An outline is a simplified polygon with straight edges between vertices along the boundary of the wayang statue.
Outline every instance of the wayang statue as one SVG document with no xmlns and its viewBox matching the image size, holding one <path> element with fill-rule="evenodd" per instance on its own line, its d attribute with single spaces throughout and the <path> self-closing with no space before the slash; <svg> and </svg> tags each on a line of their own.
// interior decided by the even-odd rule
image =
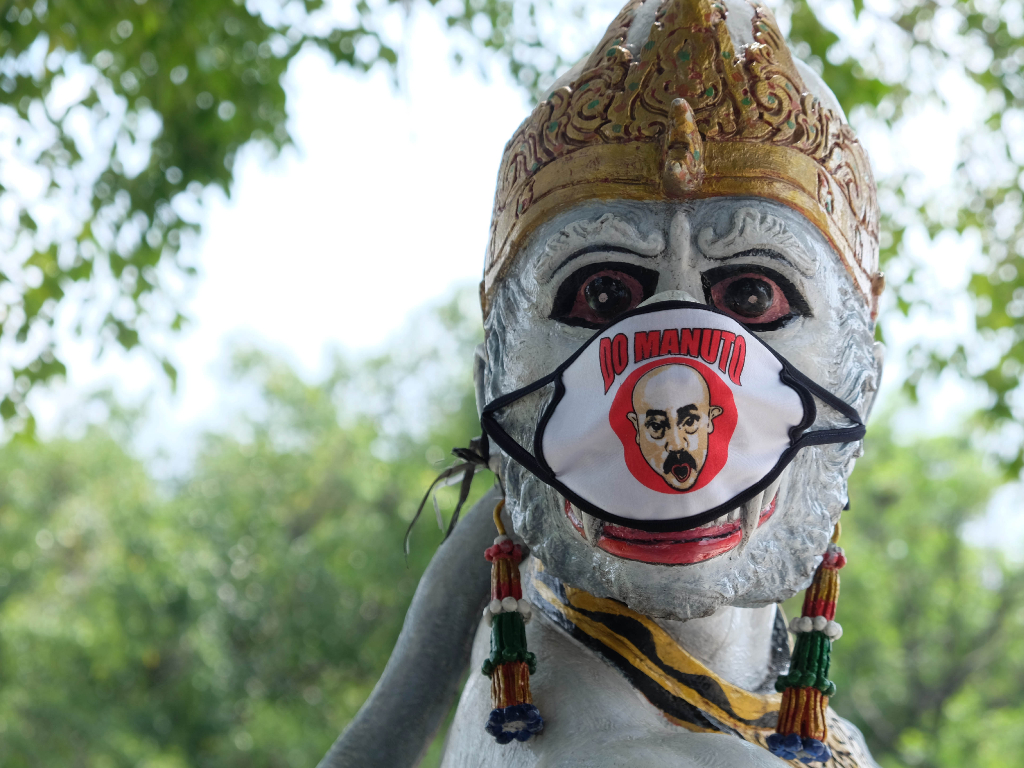
<svg viewBox="0 0 1024 768">
<path fill-rule="evenodd" d="M 832 92 L 810 68 L 792 57 L 769 10 L 745 0 L 630 0 L 592 53 L 562 77 L 507 144 L 501 164 L 481 295 L 486 333 L 475 366 L 478 405 L 487 437 L 459 455 L 492 468 L 500 480 L 439 549 L 419 588 L 387 670 L 368 702 L 320 765 L 410 767 L 421 757 L 469 671 L 447 740 L 443 764 L 451 768 L 557 766 L 875 766 L 858 731 L 827 708 L 829 651 L 842 632 L 834 617 L 843 552 L 836 543 L 846 489 L 879 380 L 883 355 L 872 337 L 879 293 L 877 202 L 869 163 Z M 809 586 L 802 615 L 787 623 L 776 605 Z"/>
</svg>

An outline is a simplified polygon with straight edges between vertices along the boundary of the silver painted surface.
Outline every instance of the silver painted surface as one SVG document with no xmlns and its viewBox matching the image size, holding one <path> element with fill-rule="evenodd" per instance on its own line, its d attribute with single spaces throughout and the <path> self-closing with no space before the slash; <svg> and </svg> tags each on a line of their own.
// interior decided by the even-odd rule
<svg viewBox="0 0 1024 768">
<path fill-rule="evenodd" d="M 470 674 L 449 735 L 442 768 L 740 768 L 778 768 L 786 764 L 762 748 L 724 734 L 695 734 L 672 724 L 618 672 L 535 610 L 527 629 L 528 643 L 538 656 L 538 670 L 530 679 L 534 700 L 546 720 L 544 733 L 525 743 L 496 744 L 482 727 L 491 708 L 489 682 L 478 670 L 489 652 L 489 628 L 481 621 L 473 648 Z M 856 728 L 846 723 L 846 731 L 863 746 L 863 738 Z M 720 664 L 709 664 L 716 672 L 730 664 L 723 656 Z M 731 630 L 740 630 L 735 618 L 726 620 Z M 701 639 L 690 636 L 679 639 L 700 644 Z M 713 632 L 715 644 L 721 645 L 721 633 Z M 873 762 L 862 768 L 878 768 Z"/>
<path fill-rule="evenodd" d="M 866 306 L 855 291 L 851 279 L 820 232 L 801 215 L 777 203 L 754 198 L 721 198 L 685 203 L 590 202 L 563 213 L 539 228 L 514 270 L 498 290 L 487 324 L 483 393 L 487 400 L 524 386 L 550 372 L 589 338 L 592 330 L 564 325 L 550 316 L 559 284 L 582 265 L 610 261 L 633 263 L 659 271 L 658 292 L 681 291 L 703 298 L 702 273 L 727 263 L 770 267 L 787 278 L 803 296 L 812 311 L 782 328 L 757 334 L 799 369 L 867 416 L 878 385 L 879 365 L 874 353 L 873 326 Z M 506 456 L 502 471 L 515 530 L 552 572 L 563 581 L 599 596 L 616 598 L 643 614 L 677 621 L 712 615 L 722 605 L 755 608 L 785 600 L 808 584 L 846 499 L 846 480 L 861 446 L 846 444 L 804 449 L 782 477 L 776 512 L 760 529 L 751 530 L 746 546 L 699 564 L 683 566 L 654 565 L 617 558 L 586 542 L 564 517 L 561 496 Z M 505 410 L 502 419 L 511 433 L 527 446 L 550 392 L 543 390 Z M 631 237 L 634 254 L 593 251 L 573 259 L 570 252 L 601 244 L 619 245 Z M 821 406 L 817 427 L 841 423 L 829 408 Z M 772 226 L 738 227 L 754 210 Z M 782 258 L 743 254 L 749 249 L 771 246 Z M 722 243 L 732 243 L 733 257 L 723 254 Z M 701 244 L 713 244 L 711 257 L 701 250 Z M 662 250 L 654 255 L 652 245 L 665 242 Z"/>
<path fill-rule="evenodd" d="M 758 334 L 806 374 L 858 409 L 865 421 L 878 387 L 882 359 L 869 313 L 833 250 L 813 225 L 786 206 L 755 198 L 721 198 L 685 203 L 587 202 L 540 226 L 496 296 L 478 369 L 478 395 L 485 401 L 530 383 L 551 371 L 589 338 L 593 331 L 564 325 L 550 317 L 559 283 L 583 265 L 608 261 L 628 262 L 659 271 L 656 300 L 685 294 L 703 301 L 702 273 L 728 263 L 769 267 L 785 276 L 805 299 L 811 311 L 782 328 Z M 657 618 L 684 648 L 725 679 L 753 691 L 768 686 L 773 605 L 808 585 L 846 499 L 846 481 L 861 445 L 851 444 L 806 448 L 779 479 L 777 512 L 759 529 L 753 525 L 760 502 L 740 512 L 745 522 L 743 546 L 711 560 L 688 566 L 655 565 L 619 559 L 595 547 L 596 531 L 587 542 L 566 520 L 560 496 L 505 456 L 501 468 L 515 529 L 545 566 L 563 581 L 597 595 L 619 599 L 638 611 Z M 670 725 L 619 673 L 539 616 L 529 628 L 530 646 L 540 659 L 533 683 L 535 700 L 549 723 L 543 735 L 525 743 L 499 748 L 481 728 L 490 706 L 488 680 L 471 674 L 450 735 L 444 766 L 607 766 L 631 764 L 650 766 L 754 766 L 783 764 L 764 750 L 720 735 L 692 734 Z M 506 410 L 503 423 L 527 446 L 549 393 L 543 391 Z M 630 248 L 636 255 L 596 250 L 574 258 L 576 252 L 600 244 Z M 818 428 L 841 422 L 829 408 L 820 406 Z M 486 652 L 487 632 L 479 631 L 475 656 Z M 775 250 L 782 258 L 743 253 L 755 248 Z"/>
<path fill-rule="evenodd" d="M 682 291 L 703 298 L 702 272 L 734 261 L 744 249 L 769 246 L 790 260 L 744 257 L 743 263 L 772 267 L 786 276 L 806 298 L 812 313 L 762 337 L 806 374 L 857 408 L 865 421 L 878 387 L 882 356 L 866 306 L 828 243 L 806 219 L 784 206 L 756 198 L 723 198 L 685 203 L 588 202 L 554 217 L 533 234 L 497 295 L 475 366 L 478 402 L 485 402 L 545 376 L 589 338 L 593 331 L 564 325 L 548 317 L 559 282 L 583 264 L 626 260 L 659 271 L 658 292 Z M 672 725 L 615 670 L 536 612 L 528 628 L 530 649 L 538 655 L 538 671 L 531 679 L 535 699 L 548 724 L 543 734 L 527 743 L 499 746 L 482 730 L 490 708 L 489 681 L 477 671 L 488 651 L 489 631 L 474 612 L 458 610 L 455 623 L 446 620 L 441 597 L 482 604 L 487 592 L 485 562 L 482 575 L 464 573 L 493 535 L 474 513 L 455 530 L 468 552 L 445 546 L 435 559 L 422 603 L 419 591 L 387 671 L 367 705 L 320 766 L 414 766 L 426 747 L 461 671 L 468 638 L 476 631 L 471 670 L 446 746 L 445 768 L 607 767 L 616 766 L 730 768 L 785 765 L 765 750 L 728 736 L 690 733 Z M 618 559 L 588 543 L 567 522 L 557 494 L 503 456 L 491 462 L 505 481 L 515 530 L 559 579 L 595 594 L 618 599 L 655 618 L 691 653 L 724 678 L 752 691 L 764 687 L 770 648 L 772 605 L 807 586 L 846 498 L 846 480 L 861 446 L 855 444 L 804 449 L 780 481 L 777 512 L 761 529 L 745 524 L 743 546 L 707 562 L 686 566 L 653 565 Z M 543 391 L 510 408 L 505 421 L 511 433 L 527 445 L 547 396 Z M 751 4 L 744 0 L 726 0 L 729 29 L 737 49 L 750 40 Z M 659 0 L 647 0 L 625 42 L 633 50 L 645 43 Z M 801 62 L 797 62 L 808 89 L 835 111 L 840 107 L 824 82 Z M 423 671 L 433 656 L 420 646 L 451 640 L 443 671 Z M 599 243 L 632 248 L 636 256 L 593 252 L 561 264 L 581 248 Z M 409 731 L 410 701 L 429 708 L 431 715 Z M 557 83 L 574 79 L 580 64 Z M 830 423 L 828 408 L 818 425 Z M 428 616 L 428 605 L 443 613 Z"/>
</svg>

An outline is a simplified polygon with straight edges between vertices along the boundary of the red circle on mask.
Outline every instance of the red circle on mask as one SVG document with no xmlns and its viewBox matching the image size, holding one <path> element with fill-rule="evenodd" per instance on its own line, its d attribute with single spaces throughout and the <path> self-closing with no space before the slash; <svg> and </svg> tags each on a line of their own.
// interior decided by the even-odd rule
<svg viewBox="0 0 1024 768">
<path fill-rule="evenodd" d="M 735 404 L 731 388 L 709 367 L 691 358 L 673 357 L 660 357 L 634 370 L 619 386 L 613 399 L 609 413 L 610 425 L 623 445 L 625 462 L 633 477 L 648 488 L 662 493 L 675 494 L 685 494 L 705 487 L 724 466 L 728 458 L 729 444 L 737 423 Z M 702 376 L 708 387 L 711 405 L 721 407 L 723 412 L 713 420 L 714 429 L 709 433 L 707 455 L 696 483 L 688 490 L 678 490 L 668 485 L 660 473 L 651 467 L 637 443 L 637 431 L 627 415 L 633 412 L 632 394 L 638 380 L 651 370 L 670 365 L 683 365 L 693 369 Z"/>
</svg>

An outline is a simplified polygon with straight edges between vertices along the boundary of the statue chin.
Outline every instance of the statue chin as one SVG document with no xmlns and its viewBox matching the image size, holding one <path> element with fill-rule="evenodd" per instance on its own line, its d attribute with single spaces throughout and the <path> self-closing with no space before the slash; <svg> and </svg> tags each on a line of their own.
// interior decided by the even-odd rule
<svg viewBox="0 0 1024 768">
<path fill-rule="evenodd" d="M 852 465 L 855 446 L 809 448 L 793 462 L 780 483 L 772 515 L 761 524 L 745 544 L 739 539 L 726 551 L 695 563 L 669 565 L 619 557 L 587 542 L 563 512 L 564 502 L 557 492 L 511 461 L 504 462 L 504 480 L 515 528 L 547 571 L 565 582 L 597 596 L 618 599 L 637 612 L 657 618 L 683 620 L 708 616 L 724 605 L 754 608 L 785 600 L 807 586 L 829 540 L 834 523 L 846 500 L 846 468 Z M 809 476 L 819 480 L 813 484 L 798 481 Z"/>
</svg>

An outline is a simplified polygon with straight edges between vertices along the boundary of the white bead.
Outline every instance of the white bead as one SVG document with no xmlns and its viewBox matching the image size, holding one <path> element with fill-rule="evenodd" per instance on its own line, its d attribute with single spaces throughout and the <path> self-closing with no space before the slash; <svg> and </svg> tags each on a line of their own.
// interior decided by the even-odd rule
<svg viewBox="0 0 1024 768">
<path fill-rule="evenodd" d="M 819 631 L 823 631 L 828 623 L 828 620 L 823 616 L 818 616 L 814 617 L 812 621 L 813 625 L 813 629 Z"/>
<path fill-rule="evenodd" d="M 501 603 L 501 607 L 504 612 L 515 612 L 517 608 L 517 602 L 515 598 L 509 596 L 502 599 Z"/>
<path fill-rule="evenodd" d="M 519 600 L 517 606 L 517 610 L 523 615 L 524 619 L 528 619 L 532 613 L 532 607 L 530 603 L 524 598 Z"/>
<path fill-rule="evenodd" d="M 496 615 L 502 613 L 502 602 L 496 599 L 492 599 L 488 605 L 488 609 L 492 615 Z"/>
<path fill-rule="evenodd" d="M 812 631 L 813 627 L 813 622 L 811 617 L 803 616 L 799 618 L 798 628 L 798 632 L 806 633 Z"/>
<path fill-rule="evenodd" d="M 841 625 L 831 620 L 825 630 L 825 634 L 833 641 L 837 640 L 842 636 L 843 632 Z"/>
<path fill-rule="evenodd" d="M 498 545 L 510 539 L 507 535 L 499 535 L 493 541 L 494 545 Z"/>
<path fill-rule="evenodd" d="M 490 610 L 489 606 L 484 608 L 483 614 L 483 618 L 489 627 L 493 624 L 493 615 Z"/>
</svg>

